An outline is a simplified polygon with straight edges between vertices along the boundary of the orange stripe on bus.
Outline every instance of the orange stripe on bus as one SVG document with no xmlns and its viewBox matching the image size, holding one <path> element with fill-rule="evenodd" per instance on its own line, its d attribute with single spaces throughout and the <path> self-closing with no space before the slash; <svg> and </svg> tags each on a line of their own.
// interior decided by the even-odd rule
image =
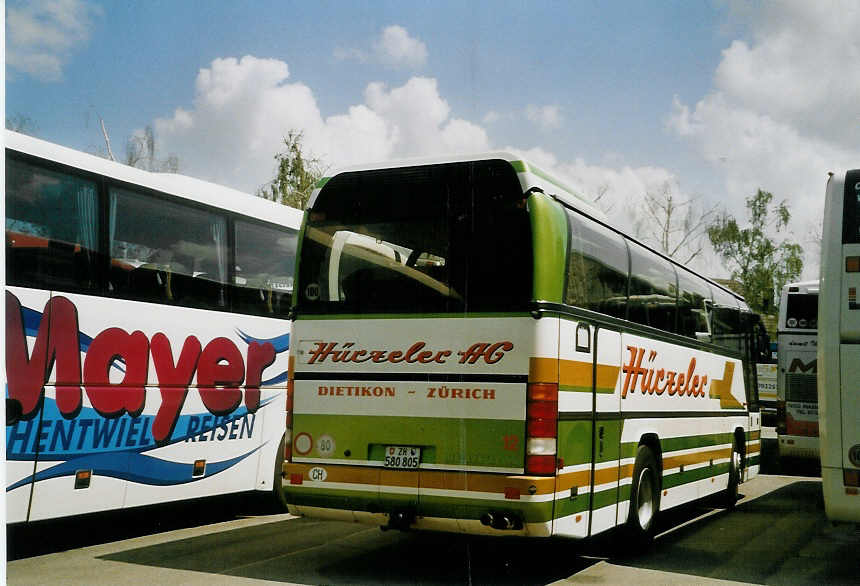
<svg viewBox="0 0 860 586">
<path fill-rule="evenodd" d="M 562 386 L 591 388 L 594 368 L 591 362 L 532 357 L 530 361 L 529 374 L 529 382 L 547 382 L 552 383 L 557 382 Z M 598 364 L 596 371 L 597 387 L 601 389 L 615 389 L 620 370 L 620 366 Z"/>
<path fill-rule="evenodd" d="M 300 473 L 305 480 L 310 480 L 308 472 L 311 468 L 323 468 L 326 472 L 325 482 L 390 486 L 406 488 L 422 488 L 448 490 L 462 490 L 503 494 L 506 488 L 518 488 L 522 494 L 553 494 L 555 487 L 555 477 L 508 476 L 499 474 L 459 471 L 413 470 L 399 470 L 362 466 L 288 463 L 285 468 L 287 475 Z M 535 487 L 534 493 L 529 489 Z"/>
<path fill-rule="evenodd" d="M 558 378 L 559 365 L 557 359 L 549 358 L 531 357 L 529 360 L 529 373 L 528 382 L 558 383 Z"/>
<path fill-rule="evenodd" d="M 732 452 L 731 448 L 720 448 L 703 452 L 665 457 L 663 460 L 663 468 L 664 470 L 682 466 L 686 466 L 710 461 L 712 459 L 721 459 L 730 458 Z"/>
</svg>

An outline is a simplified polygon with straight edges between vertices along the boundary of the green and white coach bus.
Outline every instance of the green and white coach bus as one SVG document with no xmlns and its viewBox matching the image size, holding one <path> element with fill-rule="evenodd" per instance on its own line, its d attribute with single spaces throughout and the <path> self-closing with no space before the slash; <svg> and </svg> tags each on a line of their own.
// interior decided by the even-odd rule
<svg viewBox="0 0 860 586">
<path fill-rule="evenodd" d="M 290 510 L 296 514 L 362 522 L 381 526 L 481 534 L 586 537 L 625 523 L 640 539 L 652 536 L 658 512 L 718 492 L 733 507 L 739 484 L 759 472 L 760 418 L 756 402 L 754 317 L 740 297 L 618 232 L 594 207 L 556 179 L 511 153 L 493 153 L 464 159 L 423 161 L 344 171 L 323 179 L 312 196 L 300 237 L 287 404 L 288 450 L 283 484 Z"/>
</svg>

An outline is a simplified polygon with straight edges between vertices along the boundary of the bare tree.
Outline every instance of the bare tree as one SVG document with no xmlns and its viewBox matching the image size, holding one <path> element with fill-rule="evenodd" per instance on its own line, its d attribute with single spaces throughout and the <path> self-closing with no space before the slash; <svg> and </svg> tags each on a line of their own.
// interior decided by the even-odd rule
<svg viewBox="0 0 860 586">
<path fill-rule="evenodd" d="M 38 129 L 34 120 L 28 116 L 20 113 L 17 113 L 11 117 L 6 117 L 5 122 L 6 129 L 31 136 L 35 136 Z"/>
<path fill-rule="evenodd" d="M 646 241 L 656 241 L 657 248 L 665 254 L 686 265 L 702 253 L 705 243 L 706 228 L 711 218 L 716 214 L 717 206 L 705 209 L 699 206 L 694 198 L 685 198 L 677 194 L 675 185 L 667 180 L 660 187 L 658 191 L 649 191 L 644 194 L 641 209 L 641 214 L 635 223 L 636 235 Z"/>
<path fill-rule="evenodd" d="M 159 159 L 156 155 L 156 141 L 152 127 L 148 124 L 144 130 L 134 133 L 128 140 L 126 144 L 126 156 L 125 163 L 130 166 L 156 172 L 163 172 L 174 173 L 178 172 L 178 159 L 175 155 L 171 155 L 164 159 Z"/>
<path fill-rule="evenodd" d="M 156 141 L 152 127 L 148 125 L 141 131 L 137 131 L 126 140 L 125 156 L 122 162 L 133 167 L 154 172 L 176 173 L 179 169 L 178 159 L 174 154 L 162 159 L 158 157 L 156 151 Z M 96 111 L 105 146 L 104 152 L 99 149 L 99 155 L 112 161 L 118 161 L 112 149 L 109 132 L 104 120 Z M 87 116 L 89 121 L 89 112 Z"/>
<path fill-rule="evenodd" d="M 592 202 L 602 211 L 607 214 L 611 212 L 615 205 L 615 202 L 609 200 L 609 198 L 604 199 L 609 190 L 610 186 L 608 183 L 603 183 L 597 188 Z"/>
</svg>

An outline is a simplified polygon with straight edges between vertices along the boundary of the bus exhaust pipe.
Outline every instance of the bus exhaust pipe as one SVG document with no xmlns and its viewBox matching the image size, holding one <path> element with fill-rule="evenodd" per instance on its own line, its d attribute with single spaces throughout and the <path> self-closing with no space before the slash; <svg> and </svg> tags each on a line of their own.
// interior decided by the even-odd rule
<svg viewBox="0 0 860 586">
<path fill-rule="evenodd" d="M 480 516 L 481 523 L 485 526 L 488 526 L 498 530 L 520 530 L 523 526 L 522 521 L 518 518 L 505 513 L 500 513 L 489 511 Z"/>
<path fill-rule="evenodd" d="M 382 527 L 383 530 L 395 529 L 400 530 L 407 530 L 414 521 L 416 516 L 412 512 L 403 510 L 393 511 L 390 515 L 388 524 Z"/>
</svg>

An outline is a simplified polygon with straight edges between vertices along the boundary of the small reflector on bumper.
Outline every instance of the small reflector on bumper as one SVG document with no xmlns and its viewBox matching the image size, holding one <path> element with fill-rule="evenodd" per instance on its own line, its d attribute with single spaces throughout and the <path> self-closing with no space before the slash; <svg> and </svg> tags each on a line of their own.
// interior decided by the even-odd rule
<svg viewBox="0 0 860 586">
<path fill-rule="evenodd" d="M 290 475 L 290 484 L 295 485 L 299 485 L 303 484 L 303 474 L 293 473 L 291 474 Z"/>
</svg>

